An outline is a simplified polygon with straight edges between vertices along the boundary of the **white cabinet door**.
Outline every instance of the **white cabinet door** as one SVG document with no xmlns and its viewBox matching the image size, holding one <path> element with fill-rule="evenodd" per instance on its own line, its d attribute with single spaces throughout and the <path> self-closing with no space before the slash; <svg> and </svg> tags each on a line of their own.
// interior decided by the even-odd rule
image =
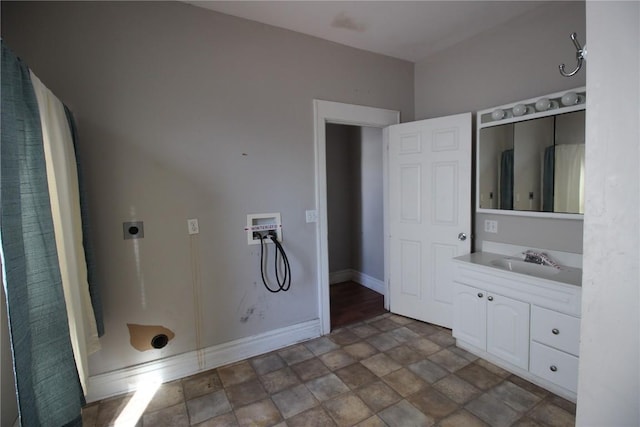
<svg viewBox="0 0 640 427">
<path fill-rule="evenodd" d="M 453 335 L 455 338 L 468 343 L 483 350 L 486 350 L 486 292 L 476 288 L 456 283 L 455 286 L 454 307 L 453 328 Z"/>
<path fill-rule="evenodd" d="M 492 354 L 522 369 L 528 370 L 529 358 L 529 330 L 530 308 L 529 304 L 499 295 L 488 293 L 487 297 L 487 352 Z"/>
<path fill-rule="evenodd" d="M 453 310 L 453 258 L 470 252 L 471 219 L 471 114 L 467 113 L 458 115 L 389 126 L 389 220 L 390 308 L 392 312 L 450 328 L 452 324 Z"/>
</svg>

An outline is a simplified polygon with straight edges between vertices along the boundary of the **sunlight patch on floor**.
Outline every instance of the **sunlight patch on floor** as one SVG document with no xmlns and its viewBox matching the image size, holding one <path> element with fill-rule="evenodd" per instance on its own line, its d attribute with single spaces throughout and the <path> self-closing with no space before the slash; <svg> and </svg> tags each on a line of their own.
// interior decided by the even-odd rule
<svg viewBox="0 0 640 427">
<path fill-rule="evenodd" d="M 139 384 L 134 394 L 115 421 L 114 425 L 117 427 L 128 427 L 135 426 L 136 424 L 142 416 L 145 410 L 153 398 L 159 387 L 161 386 L 162 382 L 158 377 L 153 379 L 147 379 Z"/>
</svg>

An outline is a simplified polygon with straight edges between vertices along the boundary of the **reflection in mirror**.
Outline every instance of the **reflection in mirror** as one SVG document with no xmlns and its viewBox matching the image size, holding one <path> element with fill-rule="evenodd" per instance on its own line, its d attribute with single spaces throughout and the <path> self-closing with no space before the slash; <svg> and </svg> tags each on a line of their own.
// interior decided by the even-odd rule
<svg viewBox="0 0 640 427">
<path fill-rule="evenodd" d="M 584 171 L 585 111 L 579 111 L 524 121 L 482 128 L 479 132 L 478 178 L 479 208 L 490 209 L 568 213 L 584 213 Z"/>
<path fill-rule="evenodd" d="M 478 157 L 479 195 L 480 208 L 493 209 L 512 209 L 513 179 L 513 143 L 514 137 L 513 124 L 485 128 L 480 130 L 480 139 L 482 143 L 482 154 Z M 505 165 L 509 170 L 505 173 Z"/>
<path fill-rule="evenodd" d="M 585 161 L 585 111 L 577 111 L 556 116 L 553 177 L 553 187 L 554 191 L 553 202 L 553 212 L 578 213 L 584 213 L 584 183 Z"/>
</svg>

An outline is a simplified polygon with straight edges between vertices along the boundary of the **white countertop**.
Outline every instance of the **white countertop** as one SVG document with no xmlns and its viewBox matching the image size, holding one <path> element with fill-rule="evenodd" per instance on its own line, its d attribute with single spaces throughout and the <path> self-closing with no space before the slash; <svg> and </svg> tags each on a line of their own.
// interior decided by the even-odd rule
<svg viewBox="0 0 640 427">
<path fill-rule="evenodd" d="M 455 262 L 469 263 L 485 267 L 489 269 L 521 275 L 528 277 L 535 277 L 541 280 L 552 282 L 557 282 L 581 287 L 582 281 L 582 269 L 565 266 L 560 266 L 559 271 L 551 276 L 547 275 L 542 276 L 534 273 L 524 273 L 510 270 L 494 265 L 493 263 L 502 259 L 514 259 L 522 262 L 522 258 L 511 257 L 506 255 L 487 252 L 477 252 L 453 258 Z M 551 269 L 554 267 L 546 267 Z"/>
</svg>

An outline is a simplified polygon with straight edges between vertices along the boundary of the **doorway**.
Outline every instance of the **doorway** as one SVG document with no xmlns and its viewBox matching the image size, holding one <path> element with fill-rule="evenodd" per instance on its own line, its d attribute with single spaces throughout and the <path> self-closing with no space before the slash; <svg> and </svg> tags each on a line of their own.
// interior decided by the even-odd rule
<svg viewBox="0 0 640 427">
<path fill-rule="evenodd" d="M 332 329 L 367 319 L 386 312 L 384 308 L 384 256 L 383 201 L 383 132 L 380 128 L 328 123 L 326 127 L 326 160 L 330 307 Z"/>
<path fill-rule="evenodd" d="M 318 280 L 318 315 L 320 319 L 322 334 L 328 334 L 331 329 L 330 320 L 329 255 L 328 238 L 327 179 L 326 124 L 338 124 L 369 127 L 376 128 L 383 133 L 383 236 L 388 236 L 387 211 L 387 165 L 388 167 L 386 132 L 384 128 L 390 125 L 399 123 L 399 112 L 395 111 L 319 100 L 314 100 L 314 124 L 316 168 L 316 205 L 318 216 L 317 228 Z M 387 285 L 388 281 L 388 250 L 387 239 L 383 237 L 383 264 L 384 278 L 383 283 L 385 298 L 385 309 L 389 306 Z"/>
</svg>

